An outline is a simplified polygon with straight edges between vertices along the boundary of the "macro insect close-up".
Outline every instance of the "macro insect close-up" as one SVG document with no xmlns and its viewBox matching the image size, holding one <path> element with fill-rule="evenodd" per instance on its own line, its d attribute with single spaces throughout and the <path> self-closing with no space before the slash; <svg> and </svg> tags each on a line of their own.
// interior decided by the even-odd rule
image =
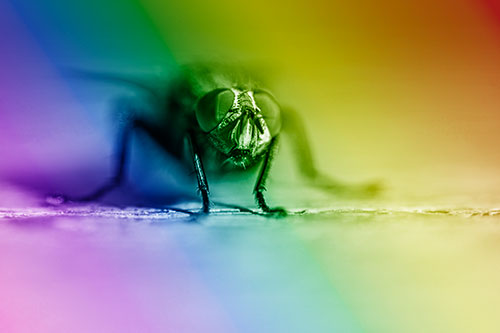
<svg viewBox="0 0 500 333">
<path fill-rule="evenodd" d="M 500 265 L 500 151 L 497 146 L 500 139 L 500 0 L 292 0 L 213 1 L 191 0 L 0 0 L 0 333 L 106 332 L 197 333 L 311 332 L 382 333 L 500 332 Z"/>
<path fill-rule="evenodd" d="M 345 186 L 320 173 L 315 166 L 301 117 L 293 108 L 281 105 L 270 91 L 244 69 L 233 66 L 217 64 L 195 64 L 184 66 L 175 77 L 163 85 L 164 90 L 141 80 L 115 74 L 76 70 L 67 71 L 69 75 L 82 79 L 98 80 L 127 85 L 146 93 L 149 103 L 138 104 L 133 101 L 121 101 L 120 107 L 125 114 L 118 138 L 114 173 L 111 180 L 94 191 L 82 197 L 69 199 L 82 202 L 97 200 L 126 181 L 131 136 L 136 132 L 145 134 L 167 153 L 185 165 L 187 169 L 193 169 L 196 176 L 198 190 L 202 199 L 202 213 L 208 213 L 211 205 L 208 174 L 217 176 L 226 173 L 244 172 L 249 169 L 259 167 L 253 191 L 256 202 L 263 214 L 270 216 L 286 216 L 286 210 L 281 207 L 269 207 L 264 195 L 272 164 L 282 137 L 286 136 L 294 151 L 294 164 L 308 184 L 335 193 L 356 186 Z M 369 184 L 357 187 L 358 195 L 375 194 L 378 190 L 378 184 Z M 234 206 L 243 211 L 257 213 L 250 209 Z"/>
</svg>

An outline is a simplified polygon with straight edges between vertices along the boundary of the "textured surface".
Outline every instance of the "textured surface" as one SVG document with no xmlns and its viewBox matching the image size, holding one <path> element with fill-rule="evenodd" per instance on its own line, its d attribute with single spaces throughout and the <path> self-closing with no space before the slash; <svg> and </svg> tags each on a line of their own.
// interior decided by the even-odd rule
<svg viewBox="0 0 500 333">
<path fill-rule="evenodd" d="M 498 263 L 500 231 L 498 209 L 381 208 L 383 201 L 352 204 L 350 208 L 296 209 L 290 217 L 278 220 L 216 207 L 213 216 L 199 218 L 165 208 L 115 207 L 94 205 L 46 206 L 0 209 L 0 330 L 14 332 L 95 331 L 118 332 L 230 332 L 234 331 L 251 332 L 332 332 L 392 332 L 411 331 L 442 332 L 499 331 L 498 310 L 500 306 L 500 268 Z"/>
</svg>

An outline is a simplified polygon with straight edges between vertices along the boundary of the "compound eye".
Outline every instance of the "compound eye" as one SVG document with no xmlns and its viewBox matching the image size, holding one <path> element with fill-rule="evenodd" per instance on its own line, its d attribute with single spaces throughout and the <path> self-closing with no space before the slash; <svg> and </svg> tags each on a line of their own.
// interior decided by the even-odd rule
<svg viewBox="0 0 500 333">
<path fill-rule="evenodd" d="M 205 132 L 209 132 L 215 128 L 225 116 L 232 106 L 234 101 L 234 95 L 232 91 L 227 89 L 216 89 L 203 96 L 198 102 L 195 109 L 196 118 L 201 129 Z"/>
<path fill-rule="evenodd" d="M 254 95 L 255 102 L 259 108 L 268 127 L 271 135 L 273 137 L 278 134 L 281 128 L 281 113 L 279 105 L 273 97 L 267 93 L 263 92 L 259 92 Z"/>
</svg>

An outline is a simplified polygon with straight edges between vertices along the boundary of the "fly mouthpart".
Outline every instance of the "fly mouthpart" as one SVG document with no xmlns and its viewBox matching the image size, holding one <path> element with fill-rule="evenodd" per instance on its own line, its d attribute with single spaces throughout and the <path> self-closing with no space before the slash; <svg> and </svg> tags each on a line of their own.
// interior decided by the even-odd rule
<svg viewBox="0 0 500 333">
<path fill-rule="evenodd" d="M 230 154 L 231 156 L 232 157 L 237 159 L 239 158 L 243 158 L 248 156 L 251 155 L 251 151 L 248 149 L 233 149 Z"/>
<path fill-rule="evenodd" d="M 226 159 L 222 162 L 222 167 L 224 167 L 231 163 L 231 157 L 230 157 Z"/>
</svg>

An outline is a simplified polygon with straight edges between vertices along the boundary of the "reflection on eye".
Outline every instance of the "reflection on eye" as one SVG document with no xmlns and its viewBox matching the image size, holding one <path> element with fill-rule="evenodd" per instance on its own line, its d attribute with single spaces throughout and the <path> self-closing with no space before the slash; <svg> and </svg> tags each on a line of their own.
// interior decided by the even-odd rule
<svg viewBox="0 0 500 333">
<path fill-rule="evenodd" d="M 267 93 L 263 92 L 259 92 L 254 95 L 255 101 L 258 107 L 259 107 L 268 127 L 270 132 L 273 137 L 279 133 L 281 126 L 281 115 L 280 108 L 278 104 L 272 96 Z"/>
<path fill-rule="evenodd" d="M 216 89 L 202 97 L 197 103 L 195 111 L 197 120 L 201 128 L 204 132 L 208 132 L 214 129 L 224 117 L 231 108 L 234 100 L 234 95 L 232 91 L 227 89 Z"/>
</svg>

